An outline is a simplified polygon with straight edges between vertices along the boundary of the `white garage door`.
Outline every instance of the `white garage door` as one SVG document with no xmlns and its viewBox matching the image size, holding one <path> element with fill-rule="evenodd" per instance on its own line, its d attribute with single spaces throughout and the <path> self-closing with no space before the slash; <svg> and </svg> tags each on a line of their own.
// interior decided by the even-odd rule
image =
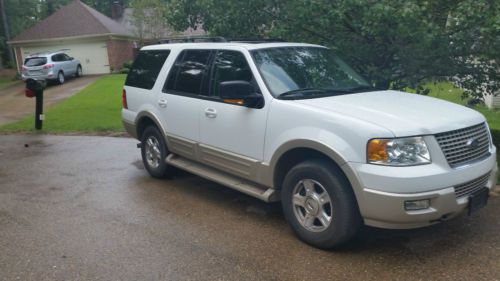
<svg viewBox="0 0 500 281">
<path fill-rule="evenodd" d="M 68 55 L 77 59 L 81 62 L 84 75 L 87 74 L 99 74 L 110 73 L 110 70 L 106 42 L 104 41 L 98 42 L 70 43 L 57 42 L 57 44 L 38 46 L 22 47 L 23 59 L 27 56 L 34 53 L 40 52 L 64 50 Z"/>
</svg>

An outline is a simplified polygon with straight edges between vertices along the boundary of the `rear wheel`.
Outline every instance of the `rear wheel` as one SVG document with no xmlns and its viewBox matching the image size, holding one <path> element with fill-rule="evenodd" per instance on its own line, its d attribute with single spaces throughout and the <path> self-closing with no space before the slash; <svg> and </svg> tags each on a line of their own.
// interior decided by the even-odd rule
<svg viewBox="0 0 500 281">
<path fill-rule="evenodd" d="M 57 82 L 60 84 L 64 84 L 65 80 L 65 77 L 63 72 L 61 70 L 58 74 L 57 78 Z"/>
<path fill-rule="evenodd" d="M 357 203 L 350 184 L 338 168 L 328 161 L 324 160 L 310 160 L 299 164 L 292 168 L 285 177 L 282 189 L 282 205 L 285 216 L 295 233 L 302 241 L 319 248 L 329 249 L 340 245 L 348 241 L 355 236 L 361 225 L 361 219 Z"/>
<path fill-rule="evenodd" d="M 174 167 L 167 165 L 165 161 L 166 157 L 169 153 L 162 135 L 157 128 L 153 126 L 148 126 L 144 131 L 142 135 L 141 146 L 141 152 L 143 163 L 146 169 L 150 175 L 156 178 L 164 178 L 173 175 Z"/>
</svg>

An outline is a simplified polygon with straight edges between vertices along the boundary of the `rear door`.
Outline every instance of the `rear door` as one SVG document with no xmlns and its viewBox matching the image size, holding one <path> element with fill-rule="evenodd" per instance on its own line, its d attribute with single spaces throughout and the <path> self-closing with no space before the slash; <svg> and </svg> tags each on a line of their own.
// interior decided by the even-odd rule
<svg viewBox="0 0 500 281">
<path fill-rule="evenodd" d="M 200 139 L 199 132 L 199 112 L 203 94 L 208 92 L 202 88 L 208 78 L 209 63 L 213 50 L 207 50 L 199 49 L 197 50 L 185 50 L 180 53 L 173 65 L 170 69 L 161 94 L 158 97 L 158 105 L 160 108 L 162 119 L 162 123 L 166 126 L 169 149 L 173 152 L 191 159 L 196 159 L 196 146 Z"/>
</svg>

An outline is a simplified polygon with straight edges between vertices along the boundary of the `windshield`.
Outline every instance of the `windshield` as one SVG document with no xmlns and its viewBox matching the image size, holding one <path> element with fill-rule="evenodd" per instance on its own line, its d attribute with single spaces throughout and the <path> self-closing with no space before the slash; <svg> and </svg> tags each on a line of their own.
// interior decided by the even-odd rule
<svg viewBox="0 0 500 281">
<path fill-rule="evenodd" d="M 285 98 L 285 96 L 294 96 L 294 98 L 309 98 L 351 93 L 365 91 L 374 90 L 372 86 L 339 58 L 330 50 L 326 48 L 316 47 L 280 47 L 255 50 L 252 53 L 255 62 L 268 88 L 275 97 L 280 98 Z"/>
<path fill-rule="evenodd" d="M 39 66 L 43 65 L 47 63 L 47 58 L 43 57 L 35 57 L 31 58 L 27 58 L 25 61 L 25 66 L 29 66 L 27 67 L 34 66 Z"/>
</svg>

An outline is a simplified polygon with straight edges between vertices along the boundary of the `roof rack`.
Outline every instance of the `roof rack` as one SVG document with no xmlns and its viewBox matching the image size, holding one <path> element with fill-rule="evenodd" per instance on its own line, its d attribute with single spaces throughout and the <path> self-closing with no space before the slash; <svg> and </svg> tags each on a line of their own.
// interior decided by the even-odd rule
<svg viewBox="0 0 500 281">
<path fill-rule="evenodd" d="M 228 41 L 231 42 L 252 43 L 264 43 L 281 42 L 285 42 L 287 41 L 279 38 L 232 38 Z"/>
<path fill-rule="evenodd" d="M 200 36 L 178 36 L 176 37 L 170 37 L 162 39 L 161 39 L 157 42 L 161 44 L 182 43 L 187 43 L 192 42 L 190 43 L 201 42 L 227 42 L 227 40 L 223 37 Z"/>
<path fill-rule="evenodd" d="M 49 54 L 61 52 L 68 51 L 71 49 L 59 49 L 61 50 L 53 51 L 40 51 L 32 54 L 28 54 L 28 57 L 30 57 L 43 54 Z"/>
<path fill-rule="evenodd" d="M 275 38 L 231 38 L 231 39 L 220 36 L 210 37 L 212 36 L 178 36 L 176 37 L 170 37 L 158 40 L 158 44 L 184 43 L 194 43 L 217 42 L 226 42 L 249 43 L 259 43 L 280 42 L 287 42 L 281 39 Z"/>
</svg>

